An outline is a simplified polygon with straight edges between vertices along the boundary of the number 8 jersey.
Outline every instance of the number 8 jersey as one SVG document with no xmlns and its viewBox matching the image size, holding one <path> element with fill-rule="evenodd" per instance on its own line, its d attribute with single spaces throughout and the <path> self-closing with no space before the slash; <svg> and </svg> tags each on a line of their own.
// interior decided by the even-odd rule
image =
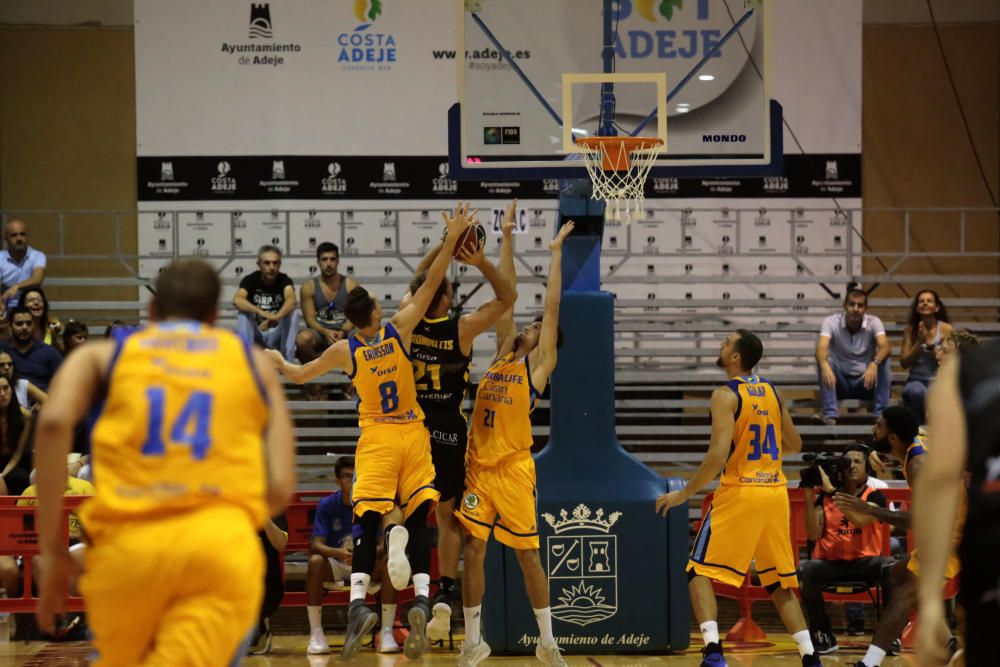
<svg viewBox="0 0 1000 667">
<path fill-rule="evenodd" d="M 412 365 L 407 352 L 395 327 L 390 322 L 380 329 L 376 340 L 367 340 L 357 334 L 349 340 L 354 367 L 349 376 L 353 380 L 358 396 L 359 427 L 387 424 L 402 424 L 424 421 L 424 415 L 418 403 Z"/>
<path fill-rule="evenodd" d="M 723 385 L 736 393 L 737 399 L 733 437 L 730 452 L 720 482 L 724 485 L 753 486 L 784 486 L 787 482 L 782 470 L 782 406 L 773 385 L 767 380 L 756 376 L 735 377 Z"/>
</svg>

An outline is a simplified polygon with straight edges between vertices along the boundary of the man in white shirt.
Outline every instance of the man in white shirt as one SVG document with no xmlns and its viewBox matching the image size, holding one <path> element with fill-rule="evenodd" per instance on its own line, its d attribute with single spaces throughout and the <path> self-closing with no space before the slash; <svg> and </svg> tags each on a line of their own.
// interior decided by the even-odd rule
<svg viewBox="0 0 1000 667">
<path fill-rule="evenodd" d="M 26 225 L 22 220 L 12 219 L 4 228 L 5 249 L 0 252 L 0 289 L 4 290 L 0 296 L 0 313 L 16 305 L 20 292 L 29 287 L 41 286 L 45 275 L 46 257 L 44 253 L 29 246 Z"/>
<path fill-rule="evenodd" d="M 826 424 L 834 425 L 839 415 L 837 401 L 848 398 L 873 400 L 873 413 L 877 418 L 889 404 L 891 384 L 891 371 L 888 359 L 892 351 L 882 322 L 878 317 L 867 314 L 867 293 L 858 289 L 851 289 L 846 296 L 843 313 L 829 316 L 823 322 L 816 351 L 822 409 L 822 414 L 817 416 Z"/>
</svg>

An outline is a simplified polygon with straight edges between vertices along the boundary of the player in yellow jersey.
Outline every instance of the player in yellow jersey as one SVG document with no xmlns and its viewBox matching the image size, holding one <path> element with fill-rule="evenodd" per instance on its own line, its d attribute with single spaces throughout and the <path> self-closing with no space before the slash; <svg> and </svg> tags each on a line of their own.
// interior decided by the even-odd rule
<svg viewBox="0 0 1000 667">
<path fill-rule="evenodd" d="M 428 270 L 426 281 L 405 305 L 383 326 L 381 303 L 363 287 L 354 288 L 347 296 L 344 313 L 357 332 L 349 339 L 336 342 L 314 360 L 304 365 L 289 364 L 278 354 L 272 354 L 272 359 L 287 377 L 300 384 L 337 368 L 351 376 L 358 395 L 360 436 L 355 457 L 355 479 L 352 495 L 355 521 L 362 528 L 353 552 L 348 626 L 342 656 L 345 660 L 354 656 L 378 618 L 364 603 L 368 585 L 375 566 L 377 533 L 383 516 L 391 511 L 397 498 L 404 515 L 404 526 L 387 526 L 386 531 L 389 576 L 394 589 L 401 590 L 409 584 L 411 570 L 416 600 L 408 614 L 410 629 L 403 651 L 411 660 L 419 657 L 429 648 L 425 627 L 430 614 L 429 596 L 431 548 L 427 517 L 440 495 L 433 485 L 435 473 L 431 458 L 430 439 L 418 401 L 409 351 L 412 332 L 421 321 L 451 261 L 456 242 L 471 218 L 467 206 L 459 206 L 452 216 L 443 213 L 448 231 L 442 248 Z M 404 551 L 409 543 L 409 561 Z"/>
<path fill-rule="evenodd" d="M 558 326 L 562 276 L 562 244 L 575 226 L 570 220 L 560 228 L 550 246 L 551 256 L 543 315 L 518 333 L 511 308 L 497 323 L 497 352 L 493 362 L 480 381 L 471 418 L 465 493 L 456 514 L 467 535 L 464 553 L 463 606 L 466 628 L 466 636 L 459 662 L 460 667 L 473 667 L 490 655 L 490 648 L 481 638 L 481 606 L 485 588 L 484 565 L 487 541 L 492 532 L 500 542 L 514 549 L 524 577 L 525 584 L 540 630 L 536 656 L 547 665 L 565 665 L 552 633 L 548 582 L 540 561 L 535 497 L 536 485 L 534 462 L 530 450 L 533 443 L 530 416 L 535 400 L 541 395 L 556 364 L 561 333 Z M 503 252 L 499 270 L 511 285 L 516 282 L 512 252 Z"/>
<path fill-rule="evenodd" d="M 782 620 L 798 646 L 803 666 L 822 665 L 813 647 L 805 619 L 793 589 L 798 587 L 790 534 L 790 510 L 782 464 L 783 454 L 800 452 L 803 444 L 779 393 L 770 381 L 752 374 L 763 354 L 763 344 L 752 332 L 740 329 L 723 340 L 717 362 L 730 379 L 711 394 L 712 439 L 706 457 L 684 489 L 659 496 L 655 509 L 664 514 L 702 490 L 722 470 L 721 482 L 696 538 L 688 566 L 689 584 L 692 606 L 704 639 L 702 667 L 726 667 L 717 624 L 717 605 L 710 579 L 740 588 L 753 559 L 762 585 L 767 588 Z"/>
<path fill-rule="evenodd" d="M 861 667 L 878 667 L 906 626 L 915 607 L 920 570 L 916 551 L 912 551 L 907 557 L 897 562 L 892 571 L 892 590 L 887 607 L 881 616 L 873 634 L 872 642 L 862 660 L 855 664 Z M 876 451 L 880 454 L 889 454 L 903 463 L 904 477 L 912 489 L 917 487 L 917 480 L 928 450 L 928 442 L 920 427 L 917 415 L 904 405 L 888 407 L 877 420 L 873 430 Z M 943 575 L 947 578 L 957 576 L 962 569 L 957 555 L 967 508 L 963 495 L 952 531 L 952 546 Z M 866 504 L 859 512 L 904 530 L 911 529 L 912 516 L 910 512 L 877 508 Z M 839 493 L 835 497 L 838 506 L 854 512 L 858 507 L 853 498 Z M 955 637 L 948 637 L 948 653 L 953 654 L 959 649 Z"/>
<path fill-rule="evenodd" d="M 150 326 L 85 346 L 70 355 L 53 380 L 36 435 L 41 591 L 37 617 L 43 630 L 52 633 L 63 607 L 66 582 L 72 568 L 63 539 L 62 495 L 66 485 L 66 461 L 75 427 L 95 403 L 98 411 L 91 436 L 93 477 L 98 494 L 79 511 L 88 548 L 80 588 L 86 600 L 97 665 L 103 667 L 224 666 L 242 657 L 241 643 L 253 627 L 261 601 L 264 563 L 256 532 L 271 514 L 282 511 L 295 487 L 293 429 L 276 372 L 262 353 L 248 348 L 234 333 L 215 327 L 220 286 L 214 267 L 198 260 L 179 260 L 166 267 L 156 281 L 156 292 L 149 306 Z"/>
</svg>

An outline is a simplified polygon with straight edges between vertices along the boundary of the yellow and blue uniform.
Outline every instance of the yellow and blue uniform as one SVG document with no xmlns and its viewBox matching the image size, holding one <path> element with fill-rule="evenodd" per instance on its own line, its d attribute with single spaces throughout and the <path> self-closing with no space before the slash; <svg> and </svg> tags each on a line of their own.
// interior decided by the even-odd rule
<svg viewBox="0 0 1000 667">
<path fill-rule="evenodd" d="M 696 538 L 687 569 L 715 580 L 738 587 L 742 585 L 750 563 L 754 561 L 762 585 L 767 586 L 778 583 L 785 588 L 798 587 L 790 534 L 790 512 L 785 477 L 782 470 L 782 405 L 773 384 L 755 375 L 730 379 L 725 386 L 737 396 L 737 405 L 731 449 L 710 509 Z"/>
<path fill-rule="evenodd" d="M 92 461 L 96 496 L 79 511 L 89 544 L 80 588 L 86 600 L 97 664 L 102 667 L 148 665 L 227 665 L 254 622 L 261 601 L 264 563 L 256 532 L 267 518 L 264 432 L 269 418 L 267 399 L 246 347 L 234 333 L 193 322 L 165 322 L 118 337 L 92 433 Z"/>
<path fill-rule="evenodd" d="M 530 415 L 539 394 L 532 385 L 527 357 L 518 359 L 511 353 L 494 361 L 480 381 L 471 420 L 465 493 L 455 515 L 473 537 L 486 541 L 495 527 L 496 540 L 515 549 L 538 549 L 535 466 L 530 450 L 533 443 Z"/>
<path fill-rule="evenodd" d="M 430 437 L 423 423 L 424 415 L 418 402 L 412 365 L 399 334 L 391 323 L 387 323 L 373 340 L 366 340 L 358 333 L 349 340 L 353 366 L 350 374 L 357 392 L 360 434 L 355 457 L 356 480 L 352 492 L 355 515 L 360 516 L 369 510 L 384 514 L 389 512 L 397 500 L 406 518 L 427 499 L 436 502 L 440 495 L 433 485 L 435 473 L 431 458 Z"/>
<path fill-rule="evenodd" d="M 968 505 L 968 496 L 964 483 L 959 498 L 959 505 L 952 540 L 952 548 L 948 558 L 944 578 L 949 579 L 958 575 L 961 571 L 961 563 L 957 553 L 967 515 Z M 928 450 L 925 432 L 922 427 L 912 443 L 908 446 L 904 456 L 903 467 L 904 478 L 912 488 L 912 483 L 909 477 L 909 463 L 914 459 L 926 454 Z M 919 577 L 919 562 L 916 547 L 910 551 L 910 557 L 907 563 L 907 569 Z"/>
</svg>

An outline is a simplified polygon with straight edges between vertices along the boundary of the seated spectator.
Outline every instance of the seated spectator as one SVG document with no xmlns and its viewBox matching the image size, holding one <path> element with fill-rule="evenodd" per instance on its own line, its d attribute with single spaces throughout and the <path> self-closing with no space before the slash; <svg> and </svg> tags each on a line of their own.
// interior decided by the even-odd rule
<svg viewBox="0 0 1000 667">
<path fill-rule="evenodd" d="M 5 376 L 9 379 L 14 388 L 19 403 L 22 408 L 29 408 L 35 405 L 43 405 L 48 395 L 27 380 L 19 377 L 13 363 L 13 359 L 9 353 L 5 351 L 0 351 L 0 375 Z"/>
<path fill-rule="evenodd" d="M 946 307 L 934 290 L 923 290 L 918 293 L 912 303 L 908 323 L 904 330 L 901 351 L 899 359 L 902 368 L 909 370 L 909 375 L 902 390 L 902 402 L 913 411 L 922 425 L 925 421 L 925 398 L 930 383 L 938 369 L 936 350 L 943 340 L 951 336 L 952 328 Z"/>
<path fill-rule="evenodd" d="M 828 425 L 836 424 L 839 414 L 837 401 L 849 398 L 874 400 L 873 413 L 877 418 L 889 404 L 891 385 L 891 368 L 888 360 L 891 350 L 883 324 L 878 317 L 867 314 L 867 294 L 858 288 L 847 292 L 843 313 L 829 316 L 824 319 L 816 349 L 816 355 L 822 410 L 815 418 Z"/>
<path fill-rule="evenodd" d="M 132 326 L 120 320 L 116 319 L 106 326 L 103 336 L 105 338 L 111 338 L 115 332 L 120 330 L 127 331 L 133 328 Z"/>
<path fill-rule="evenodd" d="M 62 348 L 64 356 L 69 354 L 73 350 L 87 342 L 89 338 L 89 331 L 86 324 L 76 320 L 70 319 L 65 326 L 62 337 Z"/>
<path fill-rule="evenodd" d="M 824 471 L 817 466 L 823 484 L 819 495 L 815 496 L 813 488 L 805 488 L 805 522 L 809 540 L 814 542 L 812 559 L 800 563 L 801 594 L 815 648 L 818 653 L 827 653 L 837 650 L 838 646 L 823 600 L 823 587 L 845 581 L 863 581 L 871 585 L 877 582 L 882 584 L 884 589 L 888 586 L 888 566 L 893 560 L 882 555 L 886 526 L 874 518 L 841 509 L 834 500 L 834 494 L 838 492 L 852 495 L 867 503 L 883 508 L 887 507 L 886 497 L 868 480 L 871 472 L 867 463 L 867 448 L 861 445 L 851 445 L 845 448 L 844 456 L 850 463 L 841 488 L 835 488 Z M 863 629 L 863 609 L 860 620 Z"/>
<path fill-rule="evenodd" d="M 271 652 L 272 634 L 270 628 L 270 618 L 279 608 L 285 592 L 281 555 L 288 542 L 287 522 L 284 514 L 267 521 L 264 527 L 259 533 L 266 561 L 264 597 L 261 607 L 258 624 L 251 637 L 248 655 L 263 655 Z"/>
<path fill-rule="evenodd" d="M 331 242 L 322 242 L 317 249 L 317 263 L 320 274 L 302 284 L 300 288 L 301 308 L 306 327 L 298 332 L 296 339 L 296 356 L 300 363 L 305 364 L 319 356 L 328 346 L 342 339 L 353 329 L 353 325 L 347 320 L 344 311 L 347 293 L 359 285 L 353 279 L 338 273 L 339 255 L 339 248 Z"/>
<path fill-rule="evenodd" d="M 45 277 L 46 258 L 45 254 L 29 246 L 27 229 L 25 223 L 15 219 L 7 223 L 4 232 L 6 249 L 0 252 L 0 290 L 0 312 L 15 307 L 21 290 L 30 287 L 41 285 Z"/>
<path fill-rule="evenodd" d="M 310 628 L 310 636 L 307 653 L 312 655 L 329 653 L 329 645 L 325 637 L 322 624 L 322 603 L 325 592 L 324 581 L 350 582 L 354 532 L 351 496 L 354 474 L 354 459 L 350 457 L 339 457 L 335 464 L 335 473 L 340 490 L 323 499 L 317 508 L 311 542 L 311 552 L 307 572 L 307 611 Z M 386 581 L 382 609 L 382 630 L 380 634 L 380 653 L 399 652 L 399 647 L 392 634 L 396 611 L 397 593 L 388 582 L 388 578 L 385 574 L 384 551 L 380 545 L 378 552 L 379 563 L 369 588 L 369 594 L 379 590 L 379 581 Z M 395 510 L 400 515 L 396 523 L 401 522 L 401 513 Z"/>
<path fill-rule="evenodd" d="M 249 274 L 242 279 L 233 300 L 238 312 L 237 332 L 248 343 L 255 343 L 267 349 L 277 349 L 289 362 L 294 359 L 298 317 L 296 296 L 292 280 L 285 274 L 280 272 L 282 252 L 274 246 L 262 246 L 258 253 L 257 265 L 260 269 Z"/>
<path fill-rule="evenodd" d="M 26 308 L 31 314 L 33 318 L 33 324 L 32 333 L 36 339 L 54 347 L 62 353 L 62 336 L 63 326 L 57 318 L 50 317 L 49 310 L 49 304 L 43 290 L 38 287 L 30 287 L 22 290 L 18 305 Z"/>
<path fill-rule="evenodd" d="M 935 357 L 939 366 L 943 363 L 945 359 L 962 350 L 980 345 L 981 340 L 973 333 L 967 329 L 953 330 L 951 334 L 943 339 L 940 345 L 935 348 Z"/>
<path fill-rule="evenodd" d="M 1 349 L 11 355 L 17 374 L 44 391 L 47 391 L 50 382 L 62 361 L 62 356 L 55 348 L 36 339 L 32 334 L 34 320 L 30 311 L 23 307 L 18 306 L 11 310 L 11 340 Z"/>
<path fill-rule="evenodd" d="M 19 495 L 29 486 L 32 467 L 32 454 L 30 445 L 34 416 L 34 412 L 28 412 L 22 409 L 9 378 L 0 374 L 0 479 L 5 485 L 5 494 Z"/>
</svg>

